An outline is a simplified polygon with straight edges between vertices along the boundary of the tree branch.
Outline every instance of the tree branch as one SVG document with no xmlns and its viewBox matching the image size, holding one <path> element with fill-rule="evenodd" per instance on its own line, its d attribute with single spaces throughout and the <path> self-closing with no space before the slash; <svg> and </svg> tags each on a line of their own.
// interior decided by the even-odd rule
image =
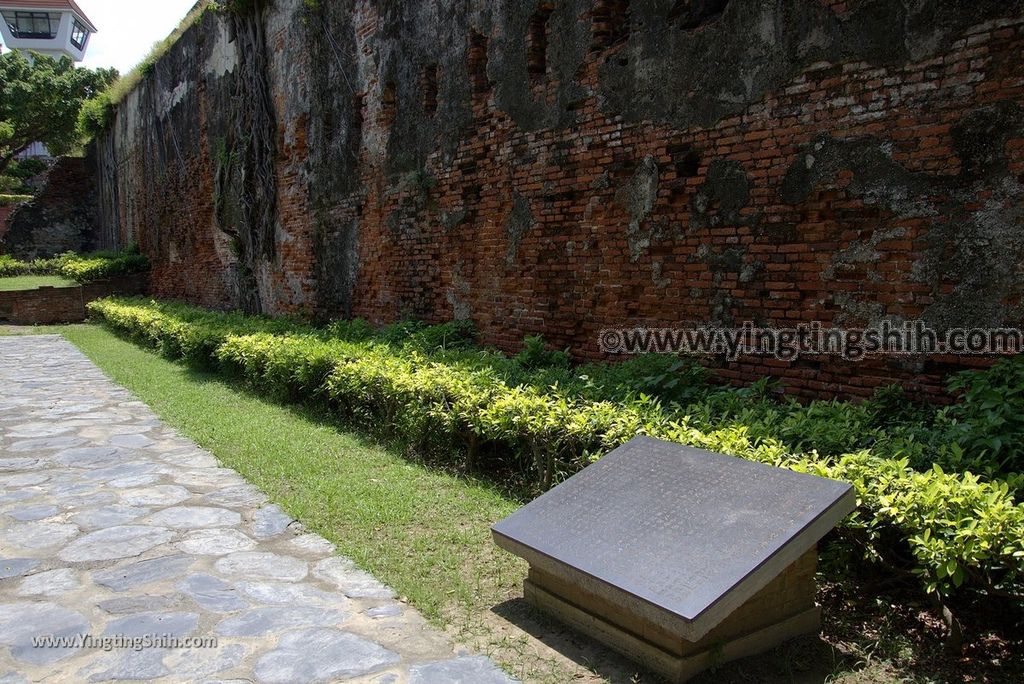
<svg viewBox="0 0 1024 684">
<path fill-rule="evenodd" d="M 33 141 L 28 142 L 21 145 L 22 146 L 12 148 L 10 152 L 4 156 L 0 156 L 0 175 L 2 175 L 7 169 L 16 156 L 30 147 Z"/>
</svg>

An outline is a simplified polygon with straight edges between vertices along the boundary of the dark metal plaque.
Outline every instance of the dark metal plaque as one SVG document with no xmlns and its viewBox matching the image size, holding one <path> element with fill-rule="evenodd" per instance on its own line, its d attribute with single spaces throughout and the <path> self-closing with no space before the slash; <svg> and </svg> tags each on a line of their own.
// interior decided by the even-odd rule
<svg viewBox="0 0 1024 684">
<path fill-rule="evenodd" d="M 497 544 L 529 559 L 539 559 L 551 569 L 564 566 L 578 576 L 621 595 L 629 595 L 691 623 L 713 612 L 697 634 L 706 632 L 812 546 L 855 507 L 851 485 L 649 438 L 636 438 L 493 527 Z M 717 611 L 708 610 L 720 602 L 728 605 Z M 732 592 L 740 595 L 723 602 Z"/>
</svg>

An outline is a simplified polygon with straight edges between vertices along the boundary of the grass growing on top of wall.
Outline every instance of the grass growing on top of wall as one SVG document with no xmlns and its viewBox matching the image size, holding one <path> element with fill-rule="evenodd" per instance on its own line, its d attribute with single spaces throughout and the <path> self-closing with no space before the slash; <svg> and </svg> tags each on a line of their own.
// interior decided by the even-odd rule
<svg viewBox="0 0 1024 684">
<path fill-rule="evenodd" d="M 109 105 L 117 105 L 132 91 L 139 85 L 144 78 L 152 73 L 156 63 L 165 55 L 189 28 L 199 21 L 206 11 L 216 11 L 216 3 L 211 0 L 201 0 L 185 17 L 174 30 L 165 38 L 154 45 L 150 53 L 135 67 L 112 84 L 110 88 L 104 93 L 105 98 Z"/>
<path fill-rule="evenodd" d="M 134 67 L 115 81 L 110 87 L 84 103 L 78 119 L 78 130 L 83 139 L 89 140 L 109 128 L 114 119 L 115 108 L 150 75 L 154 72 L 156 65 L 163 56 L 167 54 L 184 34 L 203 18 L 206 12 L 219 11 L 242 13 L 246 12 L 252 4 L 251 0 L 236 0 L 226 3 L 219 3 L 215 0 L 200 0 L 167 37 L 155 43 L 150 52 Z"/>
</svg>

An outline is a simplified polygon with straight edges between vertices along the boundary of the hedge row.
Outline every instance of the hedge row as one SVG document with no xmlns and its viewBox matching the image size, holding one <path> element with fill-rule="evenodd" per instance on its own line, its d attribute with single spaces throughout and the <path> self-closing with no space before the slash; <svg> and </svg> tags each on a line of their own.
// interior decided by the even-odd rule
<svg viewBox="0 0 1024 684">
<path fill-rule="evenodd" d="M 579 399 L 630 403 L 644 395 L 657 399 L 674 413 L 686 415 L 692 426 L 705 432 L 731 425 L 743 426 L 753 441 L 776 440 L 793 453 L 815 452 L 822 456 L 839 456 L 868 449 L 878 457 L 908 461 L 912 468 L 925 472 L 937 464 L 946 471 L 970 471 L 989 479 L 1002 479 L 1018 490 L 1024 482 L 1020 472 L 1024 466 L 1024 356 L 1006 358 L 987 371 L 959 373 L 950 379 L 950 392 L 961 399 L 951 406 L 939 407 L 913 403 L 900 387 L 881 388 L 866 402 L 817 401 L 805 405 L 790 397 L 782 399 L 781 388 L 767 379 L 744 389 L 713 384 L 709 372 L 698 363 L 661 355 L 637 356 L 623 363 L 571 366 L 566 353 L 547 351 L 542 340 L 528 337 L 524 351 L 514 358 L 476 346 L 472 328 L 461 322 L 429 327 L 405 321 L 376 331 L 361 321 L 333 323 L 329 332 L 332 338 L 386 343 L 393 354 L 421 353 L 446 364 L 493 373 L 508 385 L 535 387 L 547 394 Z"/>
<path fill-rule="evenodd" d="M 852 483 L 859 501 L 857 512 L 844 522 L 841 539 L 867 550 L 869 557 L 916 574 L 927 590 L 947 595 L 966 587 L 1019 599 L 1024 591 L 1024 510 L 1005 481 L 986 481 L 969 473 L 947 473 L 938 465 L 923 471 L 914 470 L 906 459 L 883 458 L 866 449 L 834 456 L 796 452 L 775 438 L 753 438 L 748 427 L 735 420 L 716 425 L 643 393 L 629 393 L 615 368 L 586 383 L 590 390 L 575 396 L 557 385 L 546 388 L 541 383 L 550 368 L 531 375 L 529 359 L 507 360 L 507 367 L 490 363 L 486 352 L 465 348 L 456 325 L 378 333 L 359 322 L 316 329 L 292 321 L 240 316 L 135 299 L 109 299 L 91 303 L 90 310 L 113 330 L 162 353 L 240 376 L 259 389 L 324 402 L 345 418 L 402 435 L 422 449 L 460 456 L 472 467 L 487 468 L 492 460 L 541 474 L 545 484 L 578 470 L 637 435 L 642 434 Z M 510 383 L 514 365 L 524 381 Z M 454 350 L 442 340 L 449 334 L 455 338 Z M 388 336 L 405 335 L 406 342 L 389 341 Z M 651 378 L 637 378 L 638 384 L 650 383 Z"/>
<path fill-rule="evenodd" d="M 17 260 L 7 255 L 0 255 L 0 277 L 8 277 L 30 275 L 42 275 L 61 276 L 82 284 L 114 277 L 142 273 L 149 269 L 148 261 L 145 256 L 131 252 L 118 253 L 110 252 L 100 252 L 83 256 L 69 252 L 50 259 L 39 259 L 29 262 Z"/>
<path fill-rule="evenodd" d="M 947 471 L 970 471 L 990 479 L 1001 478 L 1017 490 L 1024 481 L 1018 473 L 1024 464 L 1024 356 L 1004 360 L 987 372 L 964 373 L 952 378 L 950 390 L 963 398 L 954 405 L 941 408 L 913 404 L 899 388 L 884 388 L 867 402 L 818 401 L 805 405 L 791 399 L 781 399 L 771 383 L 763 381 L 743 389 L 712 385 L 707 371 L 695 362 L 685 362 L 662 355 L 639 356 L 624 363 L 571 367 L 566 353 L 548 351 L 540 339 L 528 338 L 525 350 L 515 358 L 477 347 L 471 326 L 458 322 L 430 327 L 404 321 L 376 331 L 362 321 L 333 323 L 328 332 L 332 338 L 384 344 L 395 354 L 421 353 L 453 367 L 488 372 L 513 387 L 524 386 L 566 398 L 630 403 L 644 395 L 658 399 L 675 413 L 686 415 L 693 427 L 708 432 L 730 425 L 744 426 L 753 441 L 776 440 L 793 453 L 815 452 L 822 456 L 840 456 L 869 448 L 875 456 L 908 461 L 913 468 L 924 472 L 937 464 Z M 186 320 L 196 312 L 189 308 L 163 302 L 161 310 Z"/>
</svg>

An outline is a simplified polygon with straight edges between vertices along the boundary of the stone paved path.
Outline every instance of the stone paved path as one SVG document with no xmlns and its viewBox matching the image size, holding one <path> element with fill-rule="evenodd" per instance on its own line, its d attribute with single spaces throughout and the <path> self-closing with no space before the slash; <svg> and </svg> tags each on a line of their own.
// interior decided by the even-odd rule
<svg viewBox="0 0 1024 684">
<path fill-rule="evenodd" d="M 146 406 L 109 380 L 75 348 L 60 337 L 40 337 L 0 337 L 0 682 L 153 680 L 162 681 L 247 681 L 292 683 L 330 681 L 490 684 L 511 681 L 486 658 L 455 653 L 445 637 L 425 623 L 417 612 L 396 600 L 392 591 L 335 553 L 330 542 L 306 533 L 235 472 L 220 467 L 212 456 L 162 424 Z M 138 640 L 154 635 L 182 638 L 217 638 L 217 648 L 95 649 L 72 644 L 64 648 L 33 648 L 33 638 L 51 635 L 104 637 Z"/>
</svg>

